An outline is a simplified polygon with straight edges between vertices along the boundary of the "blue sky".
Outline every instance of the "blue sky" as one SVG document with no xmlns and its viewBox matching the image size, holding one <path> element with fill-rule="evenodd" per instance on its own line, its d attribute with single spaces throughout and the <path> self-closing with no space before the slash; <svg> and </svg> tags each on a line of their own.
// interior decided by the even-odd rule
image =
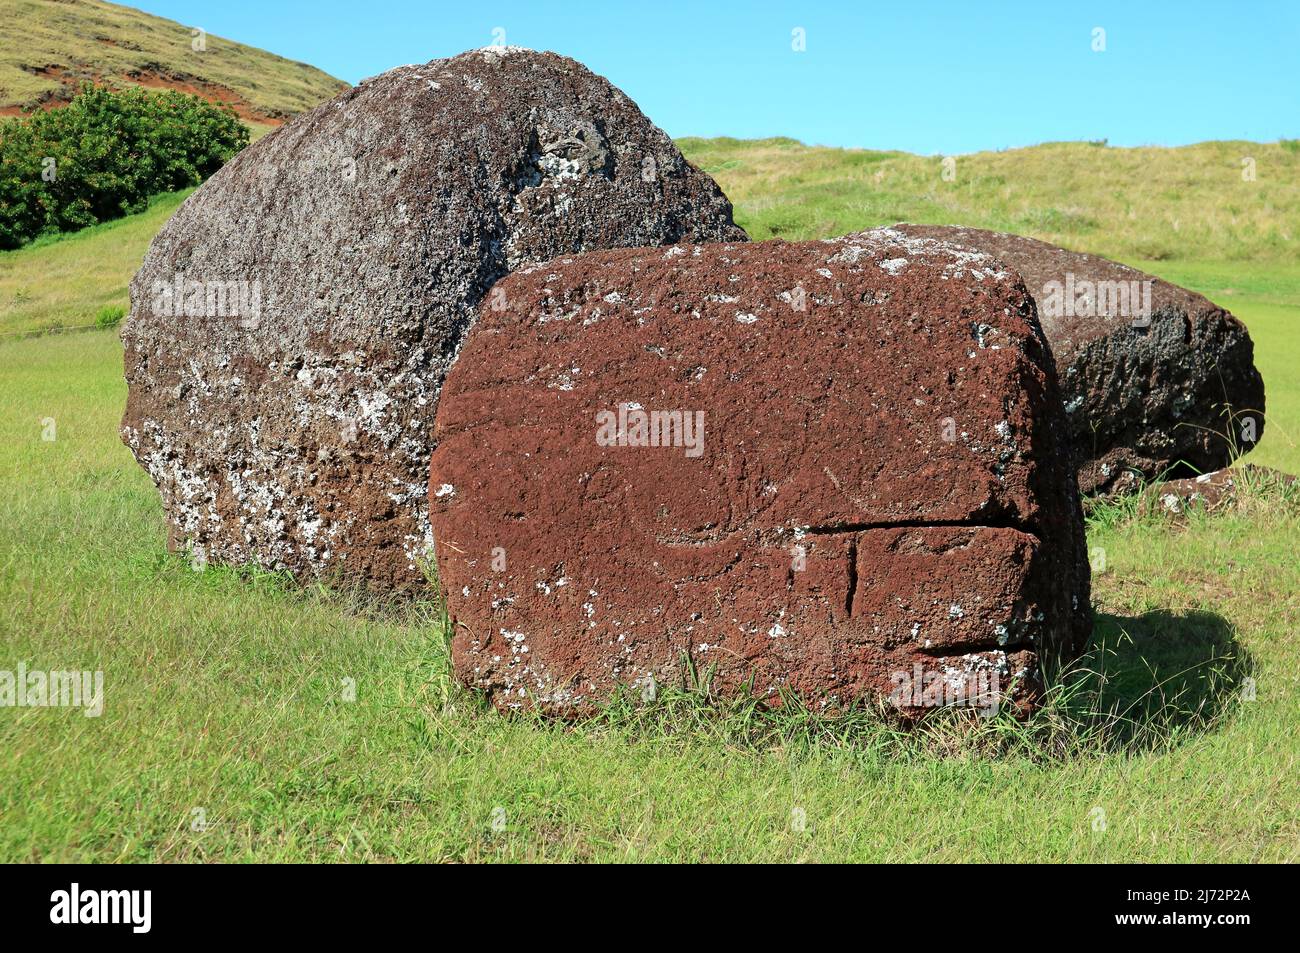
<svg viewBox="0 0 1300 953">
<path fill-rule="evenodd" d="M 142 0 L 133 6 L 316 66 L 351 83 L 398 65 L 442 57 L 492 42 L 499 27 L 508 43 L 572 55 L 619 86 L 671 135 L 787 136 L 818 144 L 953 154 L 1060 140 L 1107 139 L 1114 145 L 1175 145 L 1210 139 L 1270 140 L 1300 137 L 1300 2 L 1056 2 L 909 2 L 905 0 L 805 3 L 645 0 L 482 2 L 315 0 Z M 804 30 L 806 50 L 792 50 L 792 30 Z M 1093 51 L 1095 28 L 1104 29 L 1104 51 Z"/>
</svg>

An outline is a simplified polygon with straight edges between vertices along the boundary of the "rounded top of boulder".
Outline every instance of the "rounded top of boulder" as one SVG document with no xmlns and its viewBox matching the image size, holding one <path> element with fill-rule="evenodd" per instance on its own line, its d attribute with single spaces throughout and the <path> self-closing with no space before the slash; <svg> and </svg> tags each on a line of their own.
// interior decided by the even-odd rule
<svg viewBox="0 0 1300 953">
<path fill-rule="evenodd" d="M 122 331 L 130 391 L 122 435 L 161 489 L 175 546 L 190 546 L 216 561 L 246 562 L 313 575 L 336 573 L 383 588 L 425 584 L 418 564 L 430 544 L 423 488 L 440 383 L 483 296 L 501 276 L 529 262 L 604 248 L 746 240 L 724 195 L 624 93 L 580 64 L 554 53 L 492 47 L 383 73 L 302 115 L 242 151 L 189 198 L 156 236 L 131 287 L 132 311 Z"/>
<path fill-rule="evenodd" d="M 1151 479 L 1167 471 L 1211 471 L 1228 465 L 1236 453 L 1253 448 L 1263 432 L 1264 383 L 1253 361 L 1253 344 L 1245 326 L 1233 315 L 1200 294 L 1115 261 L 1059 247 L 1033 238 L 967 227 L 900 224 L 884 230 L 891 234 L 943 240 L 993 255 L 1020 274 L 1035 300 L 1038 316 L 1057 363 L 1080 466 L 1079 483 L 1085 493 L 1102 493 L 1135 488 L 1143 477 Z"/>
<path fill-rule="evenodd" d="M 1059 359 L 1067 362 L 1076 350 L 1113 330 L 1114 323 L 1127 324 L 1134 315 L 1123 313 L 1133 306 L 1128 293 L 1132 285 L 1149 283 L 1151 311 L 1173 310 L 1190 316 L 1223 311 L 1202 295 L 1116 261 L 1066 249 L 1041 240 L 1018 235 L 962 226 L 940 226 L 899 223 L 889 228 L 890 233 L 945 241 L 993 255 L 1018 272 L 1039 304 L 1039 317 Z M 1057 294 L 1072 293 L 1077 282 L 1080 294 L 1085 293 L 1083 282 L 1124 284 L 1124 296 L 1093 293 L 1097 313 L 1059 313 L 1045 303 L 1052 293 L 1053 285 L 1059 286 Z"/>
<path fill-rule="evenodd" d="M 621 91 L 571 58 L 513 47 L 488 47 L 420 65 L 402 66 L 369 79 L 262 138 L 239 154 L 187 200 L 157 236 L 133 285 L 133 320 L 157 272 L 202 271 L 201 279 L 263 279 L 263 310 L 273 325 L 277 313 L 296 315 L 290 323 L 270 330 L 302 339 L 301 320 L 371 307 L 372 289 L 385 287 L 386 320 L 417 320 L 431 302 L 426 280 L 408 280 L 437 262 L 438 282 L 472 305 L 497 278 L 527 262 L 590 249 L 746 239 L 724 194 L 709 177 L 689 165 L 669 138 Z"/>
</svg>

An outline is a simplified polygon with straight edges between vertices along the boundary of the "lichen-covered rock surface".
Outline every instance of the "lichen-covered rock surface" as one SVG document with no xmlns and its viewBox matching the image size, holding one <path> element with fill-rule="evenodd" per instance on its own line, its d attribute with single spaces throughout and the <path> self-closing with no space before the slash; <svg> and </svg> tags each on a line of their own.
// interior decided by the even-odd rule
<svg viewBox="0 0 1300 953">
<path fill-rule="evenodd" d="M 1035 298 L 1042 327 L 1053 350 L 1079 466 L 1079 486 L 1085 494 L 1126 491 L 1169 470 L 1176 474 L 1215 471 L 1230 463 L 1234 453 L 1251 449 L 1263 434 L 1264 385 L 1253 361 L 1253 344 L 1245 326 L 1231 314 L 1199 294 L 1104 258 L 1073 252 L 1045 242 L 1014 235 L 964 227 L 899 224 L 892 228 L 909 235 L 948 241 L 995 256 L 1020 273 Z"/>
<path fill-rule="evenodd" d="M 441 381 L 481 297 L 496 280 L 520 264 L 587 249 L 743 239 L 724 196 L 625 95 L 572 60 L 548 53 L 491 48 L 384 73 L 293 121 L 247 148 L 188 199 L 157 236 L 131 286 L 132 310 L 122 332 L 129 394 L 122 436 L 160 489 L 174 548 L 193 548 L 196 558 L 289 570 L 301 576 L 335 576 L 383 590 L 423 585 L 418 562 L 430 545 L 425 493 L 431 431 Z"/>
<path fill-rule="evenodd" d="M 1244 492 L 1270 493 L 1283 497 L 1300 495 L 1294 489 L 1300 481 L 1296 476 L 1250 463 L 1232 468 L 1152 485 L 1143 501 L 1143 512 L 1157 511 L 1178 516 L 1194 511 L 1218 512 L 1236 505 Z"/>
<path fill-rule="evenodd" d="M 1049 353 L 1021 279 L 988 256 L 901 234 L 877 233 L 825 242 L 721 244 L 594 253 L 521 270 L 499 283 L 504 309 L 484 309 L 442 391 L 429 487 L 439 575 L 455 625 L 453 660 L 458 676 L 502 707 L 533 706 L 552 713 L 581 713 L 599 705 L 620 686 L 646 695 L 705 677 L 716 691 L 776 700 L 787 690 L 825 709 L 883 697 L 911 715 L 940 704 L 1035 703 L 1044 663 L 1074 656 L 1090 631 L 1089 577 L 1079 498 L 1068 458 L 1066 425 Z"/>
</svg>

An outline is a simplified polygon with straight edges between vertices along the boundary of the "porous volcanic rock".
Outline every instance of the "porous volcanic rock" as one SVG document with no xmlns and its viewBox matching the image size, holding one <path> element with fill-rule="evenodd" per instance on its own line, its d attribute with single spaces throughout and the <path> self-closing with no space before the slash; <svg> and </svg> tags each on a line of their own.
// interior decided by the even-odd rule
<svg viewBox="0 0 1300 953">
<path fill-rule="evenodd" d="M 453 659 L 458 676 L 502 707 L 533 706 L 552 713 L 580 713 L 600 704 L 620 685 L 644 693 L 706 676 L 715 690 L 776 700 L 787 690 L 831 711 L 862 699 L 885 697 L 911 715 L 943 702 L 986 705 L 1003 695 L 1022 709 L 1034 704 L 1043 663 L 1077 653 L 1090 629 L 1089 576 L 1079 502 L 1054 369 L 1021 279 L 987 256 L 924 239 L 879 234 L 824 242 L 722 244 L 594 253 L 521 270 L 499 283 L 504 310 L 484 309 L 442 391 L 430 477 L 430 501 L 439 575 L 454 622 Z"/>
<path fill-rule="evenodd" d="M 385 73 L 343 94 L 249 146 L 187 200 L 156 237 L 131 287 L 132 309 L 122 333 L 129 395 L 121 434 L 161 491 L 173 548 L 193 547 L 198 558 L 287 569 L 301 576 L 338 576 L 380 590 L 424 585 L 418 562 L 430 546 L 425 490 L 432 426 L 441 380 L 484 293 L 497 279 L 523 263 L 595 248 L 744 239 L 725 197 L 624 94 L 571 59 L 512 48 L 489 48 Z"/>
<path fill-rule="evenodd" d="M 1077 458 L 1080 489 L 1087 495 L 1129 490 L 1168 471 L 1175 475 L 1213 470 L 1227 466 L 1235 452 L 1251 449 L 1263 433 L 1264 386 L 1253 360 L 1253 344 L 1245 326 L 1229 312 L 1196 293 L 1105 258 L 1073 252 L 1045 242 L 1014 235 L 964 227 L 900 224 L 892 227 L 908 235 L 945 240 L 995 256 L 1020 273 L 1036 300 L 1039 318 L 1054 355 Z"/>
<path fill-rule="evenodd" d="M 1241 490 L 1248 487 L 1284 495 L 1290 493 L 1300 478 L 1271 468 L 1248 464 L 1204 474 L 1194 477 L 1162 482 L 1151 486 L 1144 502 L 1144 511 L 1157 510 L 1165 514 L 1182 515 L 1198 508 L 1210 513 L 1224 510 L 1236 504 Z"/>
</svg>

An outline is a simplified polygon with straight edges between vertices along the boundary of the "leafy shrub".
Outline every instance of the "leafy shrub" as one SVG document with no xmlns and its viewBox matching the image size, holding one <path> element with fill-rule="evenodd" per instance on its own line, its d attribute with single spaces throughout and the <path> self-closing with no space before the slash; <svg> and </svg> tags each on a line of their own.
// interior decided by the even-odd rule
<svg viewBox="0 0 1300 953">
<path fill-rule="evenodd" d="M 119 305 L 107 305 L 99 309 L 96 315 L 95 322 L 96 326 L 100 328 L 109 328 L 114 327 L 120 323 L 126 312 L 125 308 Z"/>
<path fill-rule="evenodd" d="M 172 91 L 154 92 L 134 87 L 119 92 L 86 84 L 66 107 L 0 121 L 0 248 L 13 248 L 42 233 L 70 231 L 144 209 L 150 195 L 199 184 L 248 143 L 249 133 L 230 107 Z"/>
</svg>

